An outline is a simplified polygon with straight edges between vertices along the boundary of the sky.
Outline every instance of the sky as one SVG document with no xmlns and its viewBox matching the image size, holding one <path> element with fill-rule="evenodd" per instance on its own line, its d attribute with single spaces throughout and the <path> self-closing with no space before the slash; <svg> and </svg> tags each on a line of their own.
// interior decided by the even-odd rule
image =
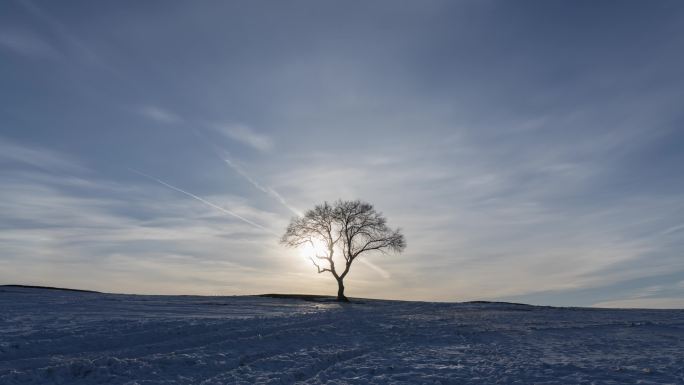
<svg viewBox="0 0 684 385">
<path fill-rule="evenodd" d="M 320 275 L 300 251 L 285 248 L 277 242 L 291 218 L 326 200 L 360 199 L 373 203 L 406 237 L 407 249 L 400 255 L 368 255 L 354 264 L 345 284 L 348 296 L 433 301 L 500 300 L 549 305 L 621 307 L 684 307 L 684 4 L 680 1 L 201 1 L 9 1 L 0 2 L 0 284 L 34 284 L 127 293 L 229 295 L 264 293 L 335 293 L 336 284 L 330 276 Z"/>
</svg>

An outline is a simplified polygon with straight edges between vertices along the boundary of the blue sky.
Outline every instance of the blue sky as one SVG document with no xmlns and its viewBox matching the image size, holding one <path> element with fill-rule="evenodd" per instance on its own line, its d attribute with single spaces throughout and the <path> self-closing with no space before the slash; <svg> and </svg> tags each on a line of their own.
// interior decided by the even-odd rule
<svg viewBox="0 0 684 385">
<path fill-rule="evenodd" d="M 331 1 L 179 2 L 4 1 L 0 11 L 0 283 L 40 284 L 133 293 L 244 294 L 267 292 L 334 293 L 335 281 L 316 273 L 300 252 L 283 248 L 276 242 L 291 217 L 325 200 L 360 198 L 371 202 L 406 234 L 408 249 L 401 255 L 372 255 L 356 265 L 347 280 L 349 296 L 454 301 L 478 299 L 518 301 L 550 305 L 684 307 L 684 128 L 684 5 L 679 1 L 539 1 Z"/>
</svg>

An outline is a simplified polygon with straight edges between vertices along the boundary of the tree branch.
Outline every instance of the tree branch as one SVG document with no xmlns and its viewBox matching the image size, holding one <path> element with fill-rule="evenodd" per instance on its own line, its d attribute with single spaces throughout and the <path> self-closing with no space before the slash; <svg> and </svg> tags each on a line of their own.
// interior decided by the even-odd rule
<svg viewBox="0 0 684 385">
<path fill-rule="evenodd" d="M 318 273 L 330 272 L 333 273 L 331 272 L 333 271 L 328 268 L 322 268 L 315 262 L 313 258 L 309 257 L 309 258 L 314 265 L 317 269 Z"/>
</svg>

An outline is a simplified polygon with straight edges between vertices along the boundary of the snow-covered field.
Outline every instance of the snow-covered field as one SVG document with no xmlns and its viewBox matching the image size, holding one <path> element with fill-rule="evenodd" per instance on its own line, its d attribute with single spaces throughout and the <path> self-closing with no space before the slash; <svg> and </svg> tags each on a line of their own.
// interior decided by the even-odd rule
<svg viewBox="0 0 684 385">
<path fill-rule="evenodd" d="M 141 296 L 86 293 L 20 288 L 0 288 L 0 384 L 50 383 L 73 384 L 165 384 L 340 383 L 483 384 L 684 384 L 684 310 L 608 310 L 577 308 L 552 308 L 505 304 L 456 304 L 362 300 L 351 304 L 251 297 Z"/>
</svg>

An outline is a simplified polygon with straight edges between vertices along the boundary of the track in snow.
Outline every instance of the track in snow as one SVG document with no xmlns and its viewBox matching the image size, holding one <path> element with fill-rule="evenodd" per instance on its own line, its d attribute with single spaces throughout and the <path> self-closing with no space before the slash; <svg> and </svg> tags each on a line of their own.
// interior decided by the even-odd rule
<svg viewBox="0 0 684 385">
<path fill-rule="evenodd" d="M 592 384 L 684 384 L 684 310 L 621 310 L 536 307 L 524 305 L 487 303 L 455 304 L 367 300 L 351 304 L 251 297 L 142 296 L 73 292 L 22 288 L 0 288 L 0 384 L 244 384 L 263 383 L 286 384 L 350 383 L 509 384 Z"/>
</svg>

